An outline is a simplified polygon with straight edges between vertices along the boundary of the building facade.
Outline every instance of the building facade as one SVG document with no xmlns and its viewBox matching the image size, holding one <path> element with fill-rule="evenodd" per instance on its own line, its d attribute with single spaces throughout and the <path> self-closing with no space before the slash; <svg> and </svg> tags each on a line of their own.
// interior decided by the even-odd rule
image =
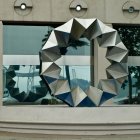
<svg viewBox="0 0 140 140">
<path fill-rule="evenodd" d="M 4 65 L 6 69 L 14 65 L 22 67 L 33 65 L 38 66 L 39 64 L 38 53 L 41 48 L 42 40 L 47 32 L 52 29 L 61 25 L 74 17 L 86 19 L 91 18 L 98 18 L 105 24 L 118 30 L 130 27 L 128 32 L 131 32 L 130 28 L 135 31 L 139 30 L 140 16 L 140 4 L 139 0 L 72 0 L 9 0 L 0 0 L 0 64 L 1 66 L 0 77 L 2 77 L 0 81 L 0 129 L 1 133 L 7 132 L 23 134 L 53 135 L 72 136 L 82 136 L 86 138 L 89 136 L 94 137 L 95 135 L 101 139 L 105 139 L 101 136 L 118 135 L 128 135 L 135 136 L 140 134 L 140 118 L 139 116 L 140 112 L 138 104 L 125 104 L 117 105 L 113 103 L 113 105 L 109 105 L 111 101 L 107 103 L 107 106 L 92 108 L 85 107 L 83 108 L 77 107 L 72 108 L 64 105 L 48 105 L 48 106 L 28 104 L 21 103 L 21 104 L 11 104 L 4 104 L 3 94 L 5 90 L 5 74 L 3 69 Z M 90 75 L 90 83 L 97 87 L 100 79 L 106 79 L 106 69 L 110 63 L 105 59 L 106 49 L 100 48 L 96 38 L 93 42 L 89 42 L 90 46 L 94 46 L 93 50 L 94 54 L 90 55 L 90 50 L 80 50 L 78 54 L 82 53 L 88 61 L 83 64 L 79 66 L 90 66 L 88 68 Z M 138 53 L 138 55 L 130 55 L 128 58 L 128 66 L 140 66 Z M 30 82 L 30 75 L 22 74 L 17 72 L 19 76 L 16 77 L 28 77 L 29 82 L 27 86 L 32 87 L 32 82 Z M 78 75 L 76 70 L 72 69 L 72 76 L 75 77 Z M 14 92 L 14 96 L 17 99 L 22 101 L 21 97 L 17 96 L 18 92 Z M 28 98 L 27 102 L 35 102 L 29 98 Z M 9 87 L 13 86 L 14 83 L 10 83 Z M 75 53 L 70 50 L 70 55 Z M 76 65 L 75 61 L 71 66 Z M 139 46 L 139 42 L 136 42 L 137 46 Z M 19 86 L 16 82 L 14 86 Z M 140 89 L 136 87 L 136 92 Z M 71 63 L 67 60 L 68 65 Z M 22 97 L 26 94 L 22 93 Z M 122 136 L 122 140 L 126 138 Z M 33 79 L 34 84 L 36 79 Z M 40 43 L 37 42 L 41 39 Z M 134 26 L 137 29 L 133 29 Z M 130 93 L 127 93 L 126 97 Z"/>
</svg>

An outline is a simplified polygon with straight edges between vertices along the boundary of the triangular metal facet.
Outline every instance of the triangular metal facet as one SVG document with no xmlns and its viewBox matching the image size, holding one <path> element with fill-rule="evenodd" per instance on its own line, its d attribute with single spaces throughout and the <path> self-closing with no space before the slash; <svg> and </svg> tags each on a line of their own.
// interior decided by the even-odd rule
<svg viewBox="0 0 140 140">
<path fill-rule="evenodd" d="M 85 30 L 85 29 L 79 22 L 74 19 L 71 31 L 71 33 L 70 33 L 72 38 L 75 38 L 73 39 L 78 40 L 83 34 Z"/>
<path fill-rule="evenodd" d="M 128 71 L 124 71 L 126 70 L 118 63 L 114 64 L 108 67 L 106 70 L 114 79 L 120 78 L 128 75 L 127 72 Z"/>
<path fill-rule="evenodd" d="M 68 45 L 68 43 L 70 35 L 69 33 L 59 31 L 55 30 L 54 30 L 57 40 L 59 46 L 63 47 L 67 47 Z"/>
<path fill-rule="evenodd" d="M 108 100 L 114 97 L 115 97 L 115 95 L 107 92 L 103 92 L 100 102 L 100 105 L 107 101 Z"/>
<path fill-rule="evenodd" d="M 84 35 L 86 37 L 90 40 L 97 38 L 96 37 L 101 35 L 102 33 L 102 32 L 97 21 L 97 19 L 85 30 Z"/>
<path fill-rule="evenodd" d="M 62 93 L 70 92 L 70 88 L 69 85 L 68 80 L 58 80 L 57 83 L 56 90 L 54 94 L 57 95 L 64 94 Z"/>
<path fill-rule="evenodd" d="M 45 56 L 46 58 L 47 56 L 47 60 L 55 61 L 61 57 L 60 51 L 58 47 L 57 45 L 57 47 L 53 47 L 42 51 L 41 53 L 42 57 L 41 55 L 41 59 L 44 63 L 46 60 Z"/>
<path fill-rule="evenodd" d="M 90 99 L 91 99 L 96 106 L 98 106 L 100 102 L 100 101 L 103 91 L 91 86 L 87 89 L 86 93 L 87 95 Z"/>
<path fill-rule="evenodd" d="M 63 32 L 70 33 L 71 31 L 72 26 L 73 24 L 73 20 L 75 19 L 72 19 L 70 20 L 64 24 L 56 28 L 55 29 L 55 30 Z"/>
<path fill-rule="evenodd" d="M 111 27 L 110 27 L 106 25 L 105 26 L 102 31 L 102 34 L 113 33 L 111 32 L 116 32 L 116 30 Z"/>
<path fill-rule="evenodd" d="M 89 107 L 96 107 L 96 106 L 92 100 L 88 97 L 85 98 L 76 106 L 81 107 L 86 107 L 84 106 Z"/>
<path fill-rule="evenodd" d="M 47 82 L 49 84 L 57 80 L 56 78 L 51 77 L 47 76 L 43 76 L 44 78 Z"/>
<path fill-rule="evenodd" d="M 100 80 L 99 83 L 99 89 L 100 89 L 105 92 L 111 93 L 112 94 L 117 95 L 118 93 L 115 80 L 113 79 L 102 79 L 104 80 Z"/>
<path fill-rule="evenodd" d="M 115 41 L 116 36 L 116 32 L 114 31 L 112 32 L 111 32 L 103 34 L 102 35 L 97 37 L 98 42 L 100 47 L 107 48 L 105 47 L 115 46 L 116 39 Z"/>
<path fill-rule="evenodd" d="M 55 63 L 52 63 L 52 64 L 50 63 L 48 65 L 47 64 L 46 65 L 43 62 L 42 71 L 41 71 L 41 75 L 44 75 L 44 76 L 49 76 L 49 77 L 52 77 L 58 79 L 61 71 L 61 68 L 57 65 Z M 44 66 L 47 66 L 44 68 Z M 46 68 L 46 69 L 45 69 Z"/>
<path fill-rule="evenodd" d="M 55 95 L 53 94 L 55 93 L 58 80 L 55 81 L 49 84 L 49 87 L 51 91 L 51 95 Z"/>
<path fill-rule="evenodd" d="M 57 98 L 63 101 L 69 105 L 72 106 L 74 106 L 71 94 L 70 92 L 66 92 L 68 93 L 64 93 L 62 94 L 56 95 Z"/>
<path fill-rule="evenodd" d="M 129 77 L 125 76 L 123 77 L 115 79 L 121 84 L 123 84 L 123 82 Z"/>
<path fill-rule="evenodd" d="M 86 29 L 93 24 L 93 22 L 97 19 L 90 19 L 84 20 L 86 19 L 75 18 L 76 20 L 77 21 Z"/>
<path fill-rule="evenodd" d="M 52 31 L 47 41 L 44 46 L 43 45 L 42 51 L 45 49 L 51 48 L 55 46 L 58 46 L 58 44 L 54 31 Z"/>
<path fill-rule="evenodd" d="M 106 56 L 107 59 L 117 62 L 121 62 L 126 60 L 128 59 L 124 59 L 124 57 L 127 58 L 124 56 L 127 56 L 128 51 L 121 48 L 119 48 L 115 46 L 113 47 L 108 48 Z"/>
<path fill-rule="evenodd" d="M 78 106 L 78 104 L 81 104 L 79 103 L 87 97 L 87 96 L 83 90 L 79 87 L 77 87 L 73 89 L 72 92 L 71 92 L 74 104 L 74 106 Z"/>
<path fill-rule="evenodd" d="M 128 51 L 128 50 L 123 43 L 124 42 L 121 42 L 115 45 L 117 48 L 120 48 L 124 50 Z"/>
</svg>

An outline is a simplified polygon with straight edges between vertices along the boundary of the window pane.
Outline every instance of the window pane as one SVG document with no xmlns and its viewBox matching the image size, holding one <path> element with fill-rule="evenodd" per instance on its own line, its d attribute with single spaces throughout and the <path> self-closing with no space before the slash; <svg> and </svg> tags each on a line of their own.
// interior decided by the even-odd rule
<svg viewBox="0 0 140 140">
<path fill-rule="evenodd" d="M 49 36 L 53 27 L 47 26 L 22 26 L 4 25 L 4 46 L 3 51 L 4 49 L 3 70 L 3 81 L 4 85 L 3 104 L 6 105 L 16 105 L 20 104 L 24 105 L 29 104 L 51 104 L 49 105 L 55 104 L 59 105 L 63 104 L 63 102 L 50 95 L 49 89 L 42 79 L 40 78 L 39 73 L 39 52 L 45 42 Z M 94 68 L 93 63 L 94 49 L 95 48 L 91 47 L 90 41 L 83 37 L 78 40 L 73 40 L 72 38 L 67 47 L 68 48 L 60 47 L 60 51 L 62 55 L 62 59 L 64 59 L 63 63 L 58 65 L 62 68 L 60 76 L 60 79 L 68 79 L 71 89 L 79 85 L 85 91 L 91 83 L 94 84 L 94 76 L 93 78 Z M 70 59 L 66 61 L 66 56 L 70 57 Z M 80 60 L 82 56 L 83 61 Z M 79 59 L 76 58 L 79 57 Z"/>
<path fill-rule="evenodd" d="M 19 26 L 5 25 L 4 28 L 4 54 L 9 55 L 38 55 L 38 53 L 41 48 L 42 44 L 42 40 L 45 36 L 49 30 L 52 30 L 52 27 L 48 26 Z"/>
<path fill-rule="evenodd" d="M 112 26 L 117 30 L 119 34 L 122 41 L 125 45 L 129 51 L 129 56 L 140 56 L 140 27 L 138 26 L 134 26 L 130 25 L 132 26 L 120 25 L 114 26 L 116 25 Z"/>
<path fill-rule="evenodd" d="M 48 36 L 53 28 L 54 27 L 46 26 L 27 26 L 15 25 L 17 26 L 9 25 L 4 25 L 4 43 L 3 52 L 4 56 L 3 67 L 3 82 L 4 88 L 3 101 L 4 105 L 15 104 L 62 104 L 62 101 L 59 100 L 51 96 L 46 85 L 45 85 L 44 81 L 42 81 L 39 75 L 39 52 L 44 42 L 42 40 Z M 37 65 L 32 65 L 32 64 L 36 64 Z M 25 65 L 28 64 L 30 65 Z"/>
<path fill-rule="evenodd" d="M 139 61 L 140 57 L 140 28 L 139 26 L 129 25 L 114 25 L 114 28 L 117 29 L 117 30 L 119 34 L 121 39 L 129 51 L 128 63 L 129 65 L 128 69 L 129 73 L 128 78 L 123 84 L 121 89 L 120 90 L 121 95 L 118 95 L 114 100 L 120 104 L 140 104 L 140 95 L 139 91 L 140 87 L 140 65 Z"/>
<path fill-rule="evenodd" d="M 68 66 L 61 66 L 61 70 L 62 68 L 60 76 L 61 79 L 68 79 L 69 81 L 69 82 L 71 89 L 72 89 L 78 86 L 85 91 L 91 84 L 90 67 L 91 66 L 70 66 L 66 65 Z"/>
<path fill-rule="evenodd" d="M 69 47 L 68 47 L 65 55 L 79 55 L 90 56 L 91 55 L 90 52 L 91 54 L 90 47 L 90 41 L 87 39 L 82 37 L 82 39 L 81 37 L 78 41 L 74 40 L 71 40 L 71 43 L 69 45 Z"/>
<path fill-rule="evenodd" d="M 3 101 L 4 105 L 13 104 L 62 104 L 62 102 L 55 98 L 51 96 L 47 87 L 41 79 L 39 75 L 39 66 L 35 66 L 31 65 L 30 66 L 20 65 L 12 65 L 8 66 L 4 66 L 3 72 L 3 76 L 4 90 Z"/>
</svg>

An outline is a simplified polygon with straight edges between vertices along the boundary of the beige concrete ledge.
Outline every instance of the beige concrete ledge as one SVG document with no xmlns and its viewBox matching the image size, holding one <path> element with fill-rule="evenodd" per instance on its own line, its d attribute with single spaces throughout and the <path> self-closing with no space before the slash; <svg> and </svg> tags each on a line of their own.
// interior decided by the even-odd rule
<svg viewBox="0 0 140 140">
<path fill-rule="evenodd" d="M 0 123 L 0 131 L 3 132 L 24 133 L 33 134 L 41 134 L 58 135 L 77 135 L 81 136 L 81 135 L 85 136 L 89 136 L 89 135 L 93 136 L 102 135 L 117 135 L 136 134 L 140 134 L 140 124 L 95 124 L 97 125 L 91 124 L 90 125 L 88 124 L 83 125 L 81 124 L 77 125 L 73 124 L 37 124 L 31 123 L 33 124 L 27 123 L 6 123 L 2 122 L 4 123 Z"/>
<path fill-rule="evenodd" d="M 0 110 L 0 131 L 6 132 L 27 133 L 32 134 L 30 133 L 37 134 L 48 134 L 75 135 L 113 135 L 136 134 L 140 134 L 140 119 L 138 114 L 140 113 L 139 106 L 135 106 L 117 107 L 108 107 L 86 108 L 78 108 L 60 107 L 34 106 L 23 106 L 25 107 L 17 106 L 10 107 L 6 106 L 2 106 Z"/>
<path fill-rule="evenodd" d="M 107 135 L 101 136 L 80 136 L 66 135 L 68 136 L 62 135 L 45 135 L 35 134 L 31 134 L 23 133 L 25 134 L 17 133 L 1 132 L 0 133 L 0 140 L 138 140 L 140 139 L 140 135 L 111 135 L 105 136 Z"/>
</svg>

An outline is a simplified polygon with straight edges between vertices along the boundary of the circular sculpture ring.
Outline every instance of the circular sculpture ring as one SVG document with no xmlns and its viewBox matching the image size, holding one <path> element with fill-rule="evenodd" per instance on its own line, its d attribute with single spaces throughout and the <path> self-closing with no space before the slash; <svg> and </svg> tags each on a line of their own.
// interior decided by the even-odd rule
<svg viewBox="0 0 140 140">
<path fill-rule="evenodd" d="M 62 25 L 56 28 L 52 31 L 46 43 L 40 52 L 40 60 L 41 64 L 40 75 L 45 81 L 50 90 L 52 95 L 58 98 L 66 103 L 71 106 L 83 106 L 87 107 L 92 106 L 100 106 L 106 101 L 112 98 L 118 94 L 118 89 L 127 77 L 128 73 L 127 68 L 127 63 L 128 51 L 122 42 L 116 30 L 103 24 L 100 20 L 96 19 L 83 19 L 75 18 Z M 68 80 L 64 79 L 59 79 L 61 68 L 54 62 L 61 57 L 60 51 L 59 47 L 67 47 L 71 37 L 77 41 L 82 35 L 90 40 L 97 38 L 100 47 L 107 48 L 106 58 L 111 62 L 110 66 L 106 68 L 107 78 L 109 79 L 101 79 L 99 83 L 99 87 L 98 88 L 90 86 L 85 92 L 79 87 L 71 89 L 69 85 Z"/>
</svg>

